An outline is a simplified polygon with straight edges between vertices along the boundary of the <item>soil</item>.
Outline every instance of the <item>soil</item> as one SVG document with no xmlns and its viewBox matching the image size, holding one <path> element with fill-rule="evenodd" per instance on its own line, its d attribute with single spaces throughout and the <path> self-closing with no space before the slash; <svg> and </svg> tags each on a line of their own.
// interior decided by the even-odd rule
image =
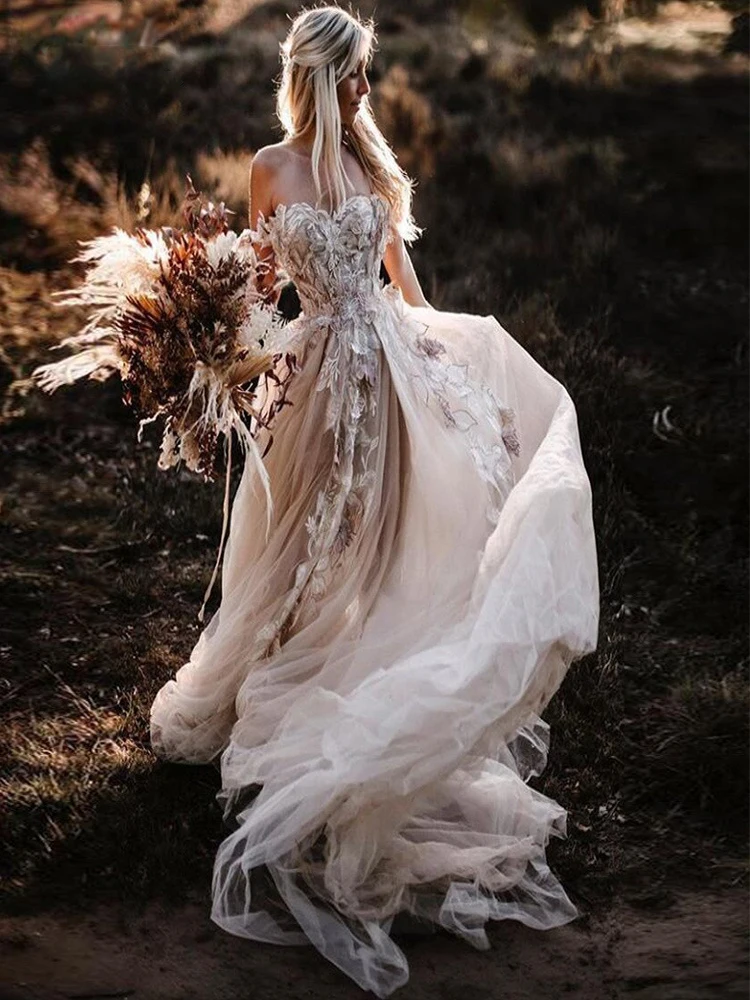
<svg viewBox="0 0 750 1000">
<path fill-rule="evenodd" d="M 733 888 L 719 893 L 703 891 L 645 900 L 640 907 L 619 901 L 598 913 L 587 913 L 563 927 L 540 933 L 510 920 L 490 927 L 491 950 L 481 953 L 445 933 L 402 941 L 411 969 L 409 982 L 394 995 L 405 1000 L 464 1000 L 550 1000 L 565 996 L 607 1000 L 745 1000 L 748 994 L 747 910 L 745 889 Z M 82 915 L 48 914 L 0 920 L 0 1000 L 96 1000 L 115 997 L 139 1000 L 234 1000 L 238 997 L 343 1000 L 365 994 L 312 948 L 266 946 L 228 935 L 210 921 L 208 905 L 196 900 L 177 908 L 152 903 L 141 911 L 108 905 Z"/>
</svg>

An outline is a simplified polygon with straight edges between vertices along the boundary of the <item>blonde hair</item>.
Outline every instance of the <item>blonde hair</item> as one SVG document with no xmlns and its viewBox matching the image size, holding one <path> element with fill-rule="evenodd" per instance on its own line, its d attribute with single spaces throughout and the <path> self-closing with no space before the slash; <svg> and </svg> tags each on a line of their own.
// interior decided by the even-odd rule
<svg viewBox="0 0 750 1000">
<path fill-rule="evenodd" d="M 338 207 L 347 199 L 347 187 L 353 188 L 343 169 L 340 148 L 344 135 L 337 94 L 337 83 L 363 63 L 370 64 L 375 43 L 374 21 L 364 21 L 335 5 L 306 8 L 296 16 L 281 49 L 283 70 L 276 98 L 276 112 L 288 140 L 314 130 L 312 169 L 318 203 L 323 200 L 324 183 L 332 209 Z M 347 144 L 362 166 L 374 192 L 382 195 L 391 207 L 391 225 L 406 242 L 412 242 L 422 231 L 412 217 L 413 182 L 400 166 L 391 148 L 375 123 L 368 96 L 364 96 L 353 124 L 344 131 Z"/>
</svg>

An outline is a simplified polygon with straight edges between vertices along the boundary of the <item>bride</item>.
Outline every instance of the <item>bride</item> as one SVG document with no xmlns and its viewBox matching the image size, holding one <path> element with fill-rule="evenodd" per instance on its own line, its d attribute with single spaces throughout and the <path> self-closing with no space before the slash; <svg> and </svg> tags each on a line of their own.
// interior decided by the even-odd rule
<svg viewBox="0 0 750 1000">
<path fill-rule="evenodd" d="M 235 497 L 222 575 L 222 601 L 184 666 L 158 692 L 151 710 L 151 745 L 162 758 L 185 763 L 215 762 L 222 772 L 218 799 L 230 832 L 218 848 L 212 882 L 212 920 L 231 934 L 277 944 L 311 943 L 365 989 L 385 998 L 409 979 L 406 957 L 396 941 L 399 922 L 411 920 L 450 931 L 477 948 L 487 948 L 486 922 L 511 918 L 542 930 L 573 920 L 578 912 L 544 859 L 548 840 L 566 834 L 566 810 L 526 782 L 546 766 L 550 727 L 539 717 L 574 660 L 597 648 L 599 592 L 589 481 L 582 460 L 575 408 L 568 393 L 492 317 L 442 312 L 427 304 L 404 245 L 420 233 L 411 216 L 411 186 L 371 115 L 367 71 L 375 41 L 373 25 L 333 5 L 306 10 L 295 19 L 284 44 L 278 111 L 286 138 L 257 152 L 250 173 L 250 219 L 255 247 L 269 265 L 260 291 L 275 303 L 282 280 L 294 280 L 303 311 L 290 327 L 299 363 L 266 460 L 273 501 L 271 531 L 265 536 L 265 495 L 248 463 Z"/>
</svg>

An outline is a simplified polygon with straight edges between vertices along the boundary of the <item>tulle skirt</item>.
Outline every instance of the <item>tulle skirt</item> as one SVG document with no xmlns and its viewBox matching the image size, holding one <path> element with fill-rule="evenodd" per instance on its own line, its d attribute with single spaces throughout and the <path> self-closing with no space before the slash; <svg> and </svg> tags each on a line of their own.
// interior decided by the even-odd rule
<svg viewBox="0 0 750 1000">
<path fill-rule="evenodd" d="M 267 537 L 265 495 L 249 462 L 236 493 L 222 575 L 222 601 L 185 665 L 159 690 L 151 711 L 151 740 L 156 753 L 171 761 L 220 764 L 222 785 L 218 798 L 231 831 L 218 848 L 212 884 L 212 920 L 232 934 L 279 944 L 311 943 L 362 987 L 385 998 L 408 979 L 407 957 L 390 933 L 395 915 L 406 910 L 485 948 L 487 921 L 511 918 L 543 931 L 574 919 L 578 912 L 544 858 L 549 838 L 566 835 L 566 810 L 527 783 L 546 766 L 550 727 L 539 717 L 573 660 L 597 648 L 599 596 L 590 486 L 581 455 L 575 408 L 567 391 L 492 318 L 411 307 L 391 285 L 367 322 L 372 373 L 368 394 L 337 410 L 331 371 L 331 337 L 342 335 L 302 315 L 297 319 L 301 365 L 266 459 L 273 495 L 272 524 Z"/>
</svg>

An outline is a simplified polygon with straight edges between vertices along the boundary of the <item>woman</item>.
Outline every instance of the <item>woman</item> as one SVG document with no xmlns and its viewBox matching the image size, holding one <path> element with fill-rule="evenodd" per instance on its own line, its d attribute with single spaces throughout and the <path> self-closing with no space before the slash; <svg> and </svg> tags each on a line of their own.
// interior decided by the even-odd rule
<svg viewBox="0 0 750 1000">
<path fill-rule="evenodd" d="M 262 291 L 273 300 L 284 277 L 293 278 L 303 307 L 292 327 L 299 364 L 266 461 L 273 497 L 272 530 L 266 539 L 263 492 L 247 467 L 236 495 L 222 579 L 222 603 L 186 663 L 153 701 L 151 737 L 156 752 L 173 761 L 221 764 L 221 802 L 232 831 L 219 847 L 214 869 L 212 920 L 231 933 L 278 944 L 310 942 L 363 987 L 384 998 L 408 979 L 408 962 L 390 934 L 405 915 L 445 928 L 484 949 L 486 921 L 513 918 L 542 930 L 573 920 L 578 913 L 544 859 L 548 838 L 565 835 L 566 811 L 525 782 L 545 767 L 549 728 L 539 717 L 573 660 L 596 648 L 599 600 L 590 488 L 581 455 L 575 409 L 564 387 L 540 367 L 492 317 L 442 312 L 428 307 L 404 245 L 419 233 L 411 216 L 411 185 L 373 121 L 366 72 L 374 44 L 373 26 L 334 6 L 299 14 L 282 48 L 284 69 L 277 103 L 286 139 L 257 153 L 251 169 L 250 213 L 257 249 L 268 264 Z M 383 261 L 391 284 L 380 282 Z"/>
</svg>

